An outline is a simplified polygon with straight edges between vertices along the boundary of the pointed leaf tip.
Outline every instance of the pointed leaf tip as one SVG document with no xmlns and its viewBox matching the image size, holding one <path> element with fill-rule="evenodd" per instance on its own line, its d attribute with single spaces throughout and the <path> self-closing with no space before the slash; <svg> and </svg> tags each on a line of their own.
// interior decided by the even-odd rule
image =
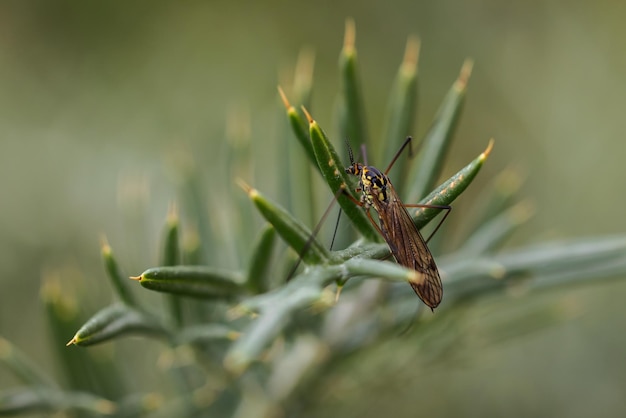
<svg viewBox="0 0 626 418">
<path fill-rule="evenodd" d="M 243 179 L 238 178 L 237 177 L 236 182 L 240 188 L 241 187 L 244 191 L 250 197 L 252 197 L 257 194 L 256 190 L 251 186 L 246 183 Z"/>
<path fill-rule="evenodd" d="M 301 106 L 301 108 L 303 111 L 310 125 L 311 124 L 315 121 L 314 120 L 310 114 L 304 106 Z"/>
<path fill-rule="evenodd" d="M 179 211 L 177 203 L 175 200 L 171 200 L 169 204 L 167 216 L 167 222 L 171 224 L 174 223 L 178 223 L 179 215 Z"/>
<path fill-rule="evenodd" d="M 419 58 L 420 46 L 421 45 L 420 40 L 417 36 L 411 35 L 407 40 L 403 62 L 405 66 L 415 67 L 417 64 Z"/>
<path fill-rule="evenodd" d="M 467 58 L 464 62 L 461 69 L 458 80 L 458 83 L 465 87 L 471 75 L 474 63 L 473 59 L 469 58 Z"/>
<path fill-rule="evenodd" d="M 142 277 L 141 275 L 139 276 L 130 276 L 129 278 L 130 280 L 141 281 Z"/>
<path fill-rule="evenodd" d="M 110 253 L 111 251 L 111 249 L 105 234 L 101 234 L 100 238 L 100 242 L 101 252 L 104 253 Z"/>
<path fill-rule="evenodd" d="M 280 85 L 277 88 L 282 101 L 287 111 L 288 110 L 289 111 L 292 107 L 285 94 L 283 90 Z"/>
<path fill-rule="evenodd" d="M 520 202 L 511 208 L 511 217 L 519 224 L 524 222 L 534 215 L 535 211 L 535 206 L 533 202 L 529 200 L 525 200 Z"/>
<path fill-rule="evenodd" d="M 481 155 L 480 158 L 483 160 L 485 160 L 490 154 L 493 148 L 495 142 L 493 138 L 491 138 L 486 149 L 485 150 Z"/>
<path fill-rule="evenodd" d="M 344 46 L 344 50 L 350 50 L 354 48 L 356 34 L 354 18 L 348 17 L 345 22 Z"/>
<path fill-rule="evenodd" d="M 66 342 L 66 347 L 67 347 L 76 343 L 77 339 L 76 334 L 67 344 Z"/>
<path fill-rule="evenodd" d="M 343 289 L 344 285 L 343 283 L 339 285 L 338 284 L 335 296 L 335 303 L 338 303 L 339 299 Z"/>
</svg>

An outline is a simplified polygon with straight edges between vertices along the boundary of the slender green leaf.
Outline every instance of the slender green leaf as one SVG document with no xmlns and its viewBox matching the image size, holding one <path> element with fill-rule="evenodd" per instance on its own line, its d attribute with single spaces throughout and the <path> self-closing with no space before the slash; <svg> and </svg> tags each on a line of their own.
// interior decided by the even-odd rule
<svg viewBox="0 0 626 418">
<path fill-rule="evenodd" d="M 122 335 L 135 334 L 147 335 L 163 337 L 167 337 L 169 333 L 153 318 L 149 317 L 145 314 L 127 306 L 117 304 L 106 307 L 98 312 L 81 327 L 67 345 L 87 346 L 107 341 Z"/>
<path fill-rule="evenodd" d="M 387 111 L 385 136 L 382 144 L 382 154 L 384 164 L 390 164 L 393 158 L 407 136 L 413 135 L 416 120 L 418 85 L 418 77 L 417 66 L 419 51 L 419 41 L 411 36 L 407 42 L 404 59 L 399 69 L 391 92 Z M 405 157 L 397 160 L 389 174 L 394 179 L 394 184 L 397 190 L 404 190 L 404 184 L 406 180 L 406 169 L 409 158 Z"/>
<path fill-rule="evenodd" d="M 291 105 L 282 89 L 279 86 L 278 90 L 287 113 L 287 117 L 296 138 L 304 150 L 308 158 L 318 170 L 319 170 L 309 135 L 306 122 L 292 105 Z"/>
<path fill-rule="evenodd" d="M 268 273 L 272 259 L 272 254 L 276 232 L 274 228 L 268 224 L 261 233 L 254 247 L 247 275 L 246 284 L 248 290 L 254 294 L 263 293 L 267 291 L 269 287 L 269 282 Z"/>
<path fill-rule="evenodd" d="M 240 273 L 227 270 L 223 270 L 207 266 L 186 266 L 157 267 L 146 270 L 139 276 L 130 278 L 138 281 L 142 287 L 152 290 L 186 296 L 205 299 L 229 299 L 244 293 L 243 279 Z"/>
<path fill-rule="evenodd" d="M 466 87 L 471 72 L 472 62 L 467 59 L 462 68 L 459 77 L 450 89 L 441 106 L 429 131 L 424 138 L 421 152 L 409 177 L 413 181 L 407 183 L 409 200 L 417 200 L 424 196 L 435 184 L 440 174 L 443 163 L 457 126 L 465 100 Z"/>
<path fill-rule="evenodd" d="M 449 205 L 469 186 L 482 167 L 482 166 L 492 150 L 493 144 L 493 140 L 491 140 L 486 150 L 475 159 L 423 199 L 419 204 L 428 205 Z M 417 227 L 422 228 L 442 210 L 435 208 L 418 208 L 413 213 L 413 220 Z"/>
<path fill-rule="evenodd" d="M 347 189 L 347 185 L 351 184 L 351 180 L 334 148 L 321 128 L 315 120 L 307 113 L 311 138 L 318 163 L 323 175 L 331 190 L 337 198 L 338 203 L 358 231 L 369 240 L 376 241 L 380 240 L 379 234 L 372 225 L 362 208 L 355 204 L 355 202 L 339 190 L 350 193 Z"/>
<path fill-rule="evenodd" d="M 359 275 L 360 276 L 380 278 L 395 282 L 409 282 L 417 279 L 419 275 L 416 271 L 402 266 L 396 263 L 358 258 L 353 258 L 345 262 L 343 266 L 345 269 L 347 274 L 351 276 Z"/>
<path fill-rule="evenodd" d="M 369 141 L 365 119 L 365 114 L 362 96 L 362 90 L 358 78 L 357 52 L 355 46 L 355 26 L 353 20 L 347 18 L 343 48 L 340 54 L 339 62 L 339 66 L 341 81 L 341 90 L 339 114 L 340 132 L 341 138 L 347 139 L 350 143 L 353 149 L 358 149 L 359 144 L 365 144 L 369 147 Z"/>
<path fill-rule="evenodd" d="M 23 353 L 6 339 L 0 337 L 0 362 L 4 363 L 15 375 L 19 379 L 25 383 L 33 386 L 42 387 L 56 388 L 57 386 L 50 377 L 43 372 L 42 368 L 35 364 Z"/>
<path fill-rule="evenodd" d="M 124 303 L 130 306 L 137 307 L 137 302 L 128 285 L 128 281 L 121 271 L 118 264 L 108 243 L 103 238 L 101 248 L 101 254 L 105 264 L 105 268 L 113 286 L 113 288 L 120 300 Z"/>
<path fill-rule="evenodd" d="M 176 206 L 172 205 L 168 214 L 164 233 L 163 250 L 161 261 L 161 265 L 166 266 L 174 266 L 179 264 L 181 257 L 179 239 L 179 220 Z M 180 327 L 183 323 L 183 319 L 182 300 L 176 295 L 172 294 L 168 294 L 166 298 L 170 316 L 174 324 Z"/>
<path fill-rule="evenodd" d="M 485 223 L 470 236 L 464 243 L 462 247 L 458 252 L 458 257 L 473 257 L 489 253 L 494 250 L 518 228 L 522 224 L 527 221 L 532 214 L 533 210 L 532 206 L 527 202 L 522 202 L 504 211 Z"/>
<path fill-rule="evenodd" d="M 472 297 L 505 287 L 513 283 L 523 283 L 527 289 L 547 288 L 569 284 L 591 282 L 602 278 L 621 277 L 626 274 L 626 236 L 598 238 L 546 243 L 508 251 L 488 257 L 459 258 L 454 255 L 440 259 L 440 265 L 445 274 L 444 288 L 450 297 Z"/>
<path fill-rule="evenodd" d="M 241 336 L 239 332 L 227 326 L 219 324 L 202 324 L 200 325 L 195 325 L 186 327 L 179 332 L 174 338 L 174 340 L 177 345 L 186 344 L 194 344 L 200 342 L 205 342 L 213 340 L 235 340 Z"/>
<path fill-rule="evenodd" d="M 284 241 L 296 251 L 302 258 L 305 263 L 311 263 L 315 264 L 322 263 L 329 261 L 331 257 L 329 251 L 320 244 L 312 235 L 312 231 L 297 219 L 290 215 L 286 210 L 264 197 L 260 192 L 244 183 L 240 182 L 241 186 L 248 195 L 262 215 L 275 229 Z M 308 244 L 308 248 L 304 247 Z"/>
<path fill-rule="evenodd" d="M 76 392 L 64 392 L 57 390 L 40 388 L 36 389 L 30 388 L 19 388 L 17 389 L 7 390 L 0 392 L 0 415 L 13 416 L 20 414 L 31 414 L 35 412 L 46 413 L 51 413 L 59 411 L 84 411 L 92 414 L 103 415 L 113 415 L 116 411 L 116 405 L 112 402 L 103 398 L 88 393 Z"/>
<path fill-rule="evenodd" d="M 279 178 L 287 210 L 302 219 L 306 220 L 311 224 L 315 223 L 314 214 L 314 205 L 310 204 L 314 196 L 311 163 L 318 169 L 309 137 L 306 123 L 297 112 L 289 103 L 282 89 L 279 86 L 279 92 L 287 111 L 287 116 L 293 131 L 301 146 L 296 146 L 291 134 L 285 133 L 284 146 L 280 148 L 279 160 L 282 168 Z"/>
<path fill-rule="evenodd" d="M 75 333 L 85 322 L 85 317 L 74 293 L 75 286 L 68 282 L 63 271 L 46 271 L 42 276 L 42 283 L 40 294 L 44 305 L 49 333 L 49 340 L 56 359 L 53 364 L 63 379 L 63 387 L 76 391 L 83 392 L 97 393 L 111 400 L 118 399 L 125 394 L 127 388 L 123 377 L 114 361 L 108 353 L 102 351 L 80 350 L 70 350 L 66 349 L 67 336 Z"/>
<path fill-rule="evenodd" d="M 477 195 L 467 217 L 467 223 L 464 219 L 464 231 L 463 236 L 469 237 L 486 223 L 498 216 L 513 204 L 515 198 L 523 183 L 522 175 L 516 169 L 509 167 L 496 174 L 482 190 Z"/>
</svg>

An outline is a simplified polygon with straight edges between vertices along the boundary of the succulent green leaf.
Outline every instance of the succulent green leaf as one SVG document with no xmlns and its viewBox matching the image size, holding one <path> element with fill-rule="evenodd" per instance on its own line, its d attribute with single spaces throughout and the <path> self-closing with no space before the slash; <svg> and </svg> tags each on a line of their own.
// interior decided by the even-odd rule
<svg viewBox="0 0 626 418">
<path fill-rule="evenodd" d="M 127 305 L 135 307 L 137 306 L 137 302 L 128 284 L 127 276 L 123 275 L 109 244 L 103 241 L 101 248 L 101 253 L 105 266 L 105 268 L 113 286 L 113 288 L 120 300 Z"/>
<path fill-rule="evenodd" d="M 466 60 L 459 76 L 447 94 L 431 126 L 422 143 L 422 150 L 409 176 L 413 181 L 406 184 L 409 188 L 407 196 L 411 200 L 417 200 L 424 196 L 435 184 L 440 174 L 447 151 L 452 141 L 465 100 L 466 86 L 471 72 L 472 62 Z"/>
<path fill-rule="evenodd" d="M 176 208 L 173 205 L 168 216 L 164 232 L 164 239 L 161 265 L 166 266 L 174 266 L 179 264 L 181 256 L 179 240 L 179 220 Z M 166 295 L 169 314 L 173 321 L 177 326 L 181 326 L 183 322 L 183 317 L 182 302 L 178 295 L 171 294 Z"/>
<path fill-rule="evenodd" d="M 465 240 L 462 247 L 458 252 L 459 257 L 474 257 L 480 255 L 486 254 L 494 250 L 499 246 L 522 224 L 527 221 L 532 214 L 533 210 L 531 206 L 528 202 L 522 202 L 500 213 L 490 220 L 486 222 L 472 234 L 469 238 Z"/>
<path fill-rule="evenodd" d="M 62 272 L 48 271 L 43 276 L 40 293 L 44 304 L 49 335 L 49 339 L 55 355 L 55 366 L 63 373 L 64 387 L 75 391 L 96 393 L 108 399 L 118 399 L 125 394 L 127 389 L 124 381 L 113 359 L 102 351 L 80 350 L 67 350 L 64 346 L 67 341 L 67 336 L 75 333 L 85 322 L 85 318 L 73 292 L 74 288 L 61 283 Z"/>
<path fill-rule="evenodd" d="M 92 414 L 109 416 L 116 412 L 116 405 L 112 402 L 108 400 L 88 393 L 80 392 L 70 392 L 44 388 L 18 388 L 0 392 L 0 415 L 12 416 L 24 414 L 31 414 L 37 412 L 50 414 L 59 411 L 68 411 L 72 410 L 88 412 Z"/>
<path fill-rule="evenodd" d="M 357 52 L 355 46 L 355 26 L 353 20 L 347 19 L 346 25 L 343 49 L 340 54 L 339 62 L 339 66 L 341 81 L 341 91 L 339 109 L 340 137 L 349 141 L 353 149 L 357 149 L 360 144 L 366 144 L 367 147 L 369 142 L 365 119 L 365 114 L 362 96 L 362 90 L 358 78 Z"/>
<path fill-rule="evenodd" d="M 419 51 L 419 41 L 414 38 L 409 38 L 406 48 L 405 56 L 396 76 L 390 95 L 386 119 L 386 134 L 381 144 L 383 148 L 379 154 L 383 156 L 382 160 L 386 165 L 390 163 L 406 137 L 414 134 L 417 107 L 418 81 L 417 63 Z M 401 158 L 395 162 L 389 174 L 395 180 L 394 184 L 398 191 L 404 190 L 404 184 L 406 180 L 406 168 L 409 158 Z"/>
<path fill-rule="evenodd" d="M 272 225 L 268 224 L 264 228 L 255 244 L 247 274 L 246 285 L 249 291 L 254 294 L 263 293 L 267 291 L 269 287 L 269 281 L 268 274 L 274 246 L 276 231 Z"/>
<path fill-rule="evenodd" d="M 469 212 L 467 222 L 463 221 L 467 226 L 465 235 L 470 236 L 484 224 L 497 217 L 504 211 L 513 205 L 515 198 L 523 183 L 523 176 L 516 169 L 509 167 L 496 174 L 480 192 L 474 200 L 475 202 Z"/>
<path fill-rule="evenodd" d="M 439 206 L 444 205 L 448 205 L 454 201 L 471 183 L 482 167 L 485 161 L 489 155 L 493 146 L 493 140 L 491 140 L 486 150 L 475 159 L 446 181 L 420 202 L 423 205 L 434 205 Z M 412 212 L 414 223 L 420 229 L 436 216 L 440 213 L 441 209 L 433 208 L 419 208 Z"/>
<path fill-rule="evenodd" d="M 380 241 L 380 236 L 367 217 L 363 209 L 341 191 L 343 190 L 349 193 L 347 185 L 351 184 L 351 180 L 344 167 L 337 153 L 324 132 L 316 121 L 309 117 L 309 129 L 313 146 L 318 163 L 323 175 L 331 190 L 337 198 L 339 204 L 346 215 L 350 219 L 357 230 L 367 239 L 373 241 Z"/>
<path fill-rule="evenodd" d="M 305 263 L 319 264 L 329 261 L 331 257 L 330 252 L 314 238 L 310 229 L 284 209 L 277 204 L 269 200 L 258 191 L 243 183 L 241 185 L 264 218 L 273 226 L 282 239 L 300 255 Z"/>
<path fill-rule="evenodd" d="M 29 358 L 10 342 L 0 336 L 0 362 L 5 364 L 15 375 L 20 380 L 27 384 L 39 387 L 48 387 L 53 388 L 57 387 L 50 377 L 45 374 L 42 369 L 32 362 Z"/>
<path fill-rule="evenodd" d="M 167 219 L 164 234 L 164 238 L 163 251 L 161 261 L 162 265 L 167 266 L 173 266 L 180 263 L 179 229 L 179 223 L 178 216 L 175 209 L 172 209 Z"/>
<path fill-rule="evenodd" d="M 412 280 L 416 280 L 416 272 L 412 270 L 395 263 L 361 258 L 353 258 L 344 263 L 344 267 L 348 276 L 357 276 L 375 277 L 384 279 L 395 282 L 408 282 Z"/>
<path fill-rule="evenodd" d="M 206 342 L 214 340 L 235 340 L 239 337 L 240 333 L 232 328 L 219 324 L 200 324 L 186 327 L 173 337 L 176 345 L 189 344 L 193 344 L 201 342 Z"/>
<path fill-rule="evenodd" d="M 243 301 L 238 311 L 247 312 L 258 311 L 259 315 L 230 349 L 225 361 L 226 367 L 233 372 L 239 373 L 246 369 L 250 363 L 256 360 L 271 341 L 284 329 L 291 319 L 292 313 L 322 299 L 324 287 L 333 282 L 340 279 L 344 282 L 354 276 L 380 277 L 392 281 L 407 282 L 414 278 L 415 272 L 397 264 L 359 258 L 354 258 L 347 261 L 342 265 L 335 265 L 314 267 L 297 276 L 285 286 L 270 293 L 261 295 L 254 298 Z"/>
<path fill-rule="evenodd" d="M 184 266 L 173 266 L 157 267 L 146 270 L 140 276 L 131 278 L 138 281 L 142 287 L 152 290 L 186 296 L 205 299 L 231 299 L 246 292 L 241 274 L 232 271 L 219 269 L 207 266 Z"/>
<path fill-rule="evenodd" d="M 460 258 L 453 255 L 441 260 L 440 265 L 446 276 L 443 286 L 450 298 L 474 296 L 499 289 L 515 281 L 523 280 L 528 289 L 541 289 L 576 283 L 588 283 L 607 278 L 618 277 L 626 272 L 626 236 L 596 238 L 595 240 L 585 239 L 539 244 L 512 250 L 487 257 Z"/>
<path fill-rule="evenodd" d="M 300 146 L 296 146 L 291 135 L 287 134 L 284 140 L 284 145 L 280 149 L 281 153 L 279 158 L 283 175 L 279 176 L 283 190 L 288 211 L 311 223 L 315 223 L 313 206 L 309 203 L 313 200 L 314 195 L 311 164 L 309 162 L 319 171 L 310 141 L 306 123 L 299 114 L 290 104 L 283 90 L 279 86 L 279 92 L 286 108 L 289 121 L 298 141 L 304 150 L 304 155 Z"/>
<path fill-rule="evenodd" d="M 137 334 L 167 337 L 167 332 L 154 318 L 150 317 L 146 314 L 125 305 L 115 304 L 102 309 L 93 316 L 78 330 L 73 338 L 66 345 L 71 345 L 88 346 L 107 341 L 122 335 L 133 334 Z"/>
<path fill-rule="evenodd" d="M 306 122 L 297 111 L 289 102 L 286 96 L 279 86 L 279 92 L 286 110 L 287 117 L 294 134 L 296 138 L 304 150 L 308 158 L 318 170 L 319 170 L 309 135 Z"/>
</svg>

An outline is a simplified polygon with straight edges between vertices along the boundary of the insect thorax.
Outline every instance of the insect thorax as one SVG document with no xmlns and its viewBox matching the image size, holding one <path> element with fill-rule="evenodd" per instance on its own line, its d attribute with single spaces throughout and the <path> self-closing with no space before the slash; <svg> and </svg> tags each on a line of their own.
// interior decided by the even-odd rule
<svg viewBox="0 0 626 418">
<path fill-rule="evenodd" d="M 364 166 L 361 172 L 360 184 L 363 192 L 362 199 L 367 206 L 373 206 L 377 208 L 375 201 L 382 202 L 386 202 L 388 198 L 387 193 L 388 178 L 384 174 L 374 167 L 370 166 Z"/>
</svg>

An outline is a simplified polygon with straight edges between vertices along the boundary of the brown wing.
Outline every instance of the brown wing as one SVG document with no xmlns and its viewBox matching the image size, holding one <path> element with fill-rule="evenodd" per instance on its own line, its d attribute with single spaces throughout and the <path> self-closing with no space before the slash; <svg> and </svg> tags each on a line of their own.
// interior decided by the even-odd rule
<svg viewBox="0 0 626 418">
<path fill-rule="evenodd" d="M 373 204 L 377 210 L 380 221 L 380 228 L 384 238 L 398 263 L 404 266 L 415 270 L 420 273 L 418 280 L 409 283 L 422 301 L 433 310 L 442 301 L 443 289 L 437 266 L 427 245 L 411 218 L 409 214 L 392 187 L 387 187 L 387 201 L 374 200 Z"/>
</svg>

